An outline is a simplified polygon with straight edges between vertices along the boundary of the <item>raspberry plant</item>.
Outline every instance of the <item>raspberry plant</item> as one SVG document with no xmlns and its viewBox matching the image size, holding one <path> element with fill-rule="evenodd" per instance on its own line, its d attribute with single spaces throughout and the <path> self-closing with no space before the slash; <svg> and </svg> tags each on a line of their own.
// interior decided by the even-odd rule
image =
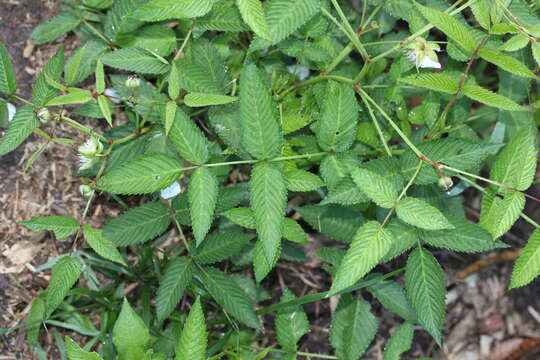
<svg viewBox="0 0 540 360">
<path fill-rule="evenodd" d="M 51 230 L 57 239 L 70 239 L 75 250 L 51 261 L 39 270 L 53 268 L 49 286 L 35 298 L 25 323 L 28 342 L 41 358 L 47 358 L 38 341 L 45 328 L 64 327 L 86 337 L 83 343 L 56 338 L 69 359 L 293 359 L 297 358 L 360 359 L 373 341 L 379 325 L 367 298 L 403 319 L 386 343 L 384 359 L 397 359 L 411 347 L 415 330 L 426 330 L 440 346 L 445 312 L 445 273 L 430 250 L 436 248 L 475 253 L 508 247 L 501 239 L 520 216 L 536 227 L 514 267 L 509 289 L 526 285 L 540 273 L 540 225 L 522 212 L 532 184 L 537 166 L 537 70 L 540 57 L 538 7 L 523 0 L 373 0 L 365 1 L 305 0 L 67 0 L 62 13 L 36 27 L 30 36 L 38 46 L 74 31 L 81 44 L 66 60 L 62 45 L 42 70 L 27 101 L 17 94 L 17 84 L 5 44 L 0 44 L 0 122 L 7 128 L 0 142 L 0 156 L 9 153 L 33 133 L 45 141 L 28 162 L 29 167 L 51 142 L 78 147 L 81 163 L 73 166 L 88 204 L 81 215 L 36 217 L 20 223 L 32 230 Z M 333 279 L 327 291 L 298 296 L 286 287 L 273 297 L 265 289 L 277 281 L 273 271 L 280 261 L 308 262 L 304 244 L 323 236 L 333 241 L 313 255 L 325 261 L 322 267 Z M 335 355 L 306 353 L 298 350 L 311 326 L 302 305 L 339 295 L 339 302 L 327 328 Z M 89 226 L 87 213 L 98 197 L 111 198 L 125 210 L 99 229 Z M 470 222 L 465 216 L 461 194 L 471 186 L 483 194 L 479 222 Z M 79 139 L 54 138 L 54 129 L 61 124 L 79 131 Z M 387 273 L 373 272 L 379 264 L 395 265 L 397 257 L 406 258 L 406 265 Z M 257 347 L 261 340 L 275 336 L 277 347 Z M 166 242 L 166 233 L 174 234 L 172 242 Z"/>
</svg>

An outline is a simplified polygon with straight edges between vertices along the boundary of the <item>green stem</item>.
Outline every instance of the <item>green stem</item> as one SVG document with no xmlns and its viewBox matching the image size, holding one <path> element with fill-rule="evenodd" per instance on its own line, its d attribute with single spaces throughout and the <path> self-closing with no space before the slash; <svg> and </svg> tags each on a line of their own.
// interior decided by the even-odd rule
<svg viewBox="0 0 540 360">
<path fill-rule="evenodd" d="M 62 122 L 71 127 L 89 135 L 98 138 L 104 142 L 108 143 L 109 141 L 106 137 L 88 128 L 74 120 L 70 118 L 63 115 L 58 115 L 58 119 Z"/>
<path fill-rule="evenodd" d="M 90 29 L 93 33 L 99 37 L 108 44 L 112 44 L 112 41 L 99 31 L 87 21 L 86 20 L 82 20 L 82 23 Z"/>
<path fill-rule="evenodd" d="M 353 42 L 365 61 L 369 56 L 366 50 L 360 41 L 356 31 L 353 29 L 340 6 L 336 0 L 331 0 L 332 4 L 337 12 L 340 18 L 344 25 L 345 29 L 348 33 L 352 42 Z M 328 16 L 327 11 L 323 8 L 321 9 L 325 11 L 325 15 Z"/>
<path fill-rule="evenodd" d="M 302 356 L 317 358 L 322 359 L 338 359 L 336 356 L 320 354 L 304 352 L 293 352 L 281 349 L 266 348 L 262 347 L 254 346 L 244 346 L 244 348 L 249 349 L 257 350 L 261 351 L 268 350 L 271 352 L 285 353 L 290 354 L 296 354 Z"/>
<path fill-rule="evenodd" d="M 392 154 L 389 148 L 387 143 L 384 138 L 384 136 L 371 106 L 364 98 L 365 97 L 361 97 L 362 100 L 366 106 L 368 110 L 368 112 L 370 116 L 371 117 L 377 132 L 381 142 L 385 150 L 390 157 L 392 157 Z"/>
</svg>

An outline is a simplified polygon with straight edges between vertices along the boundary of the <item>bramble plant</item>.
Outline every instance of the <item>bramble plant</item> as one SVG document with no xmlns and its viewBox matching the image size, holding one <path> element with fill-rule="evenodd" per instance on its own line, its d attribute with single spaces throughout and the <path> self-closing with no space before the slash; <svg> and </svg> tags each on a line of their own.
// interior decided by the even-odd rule
<svg viewBox="0 0 540 360">
<path fill-rule="evenodd" d="M 33 230 L 51 230 L 57 239 L 72 240 L 74 251 L 54 259 L 38 270 L 53 268 L 49 286 L 34 299 L 25 324 L 28 343 L 43 358 L 47 358 L 38 341 L 45 328 L 63 327 L 87 337 L 82 342 L 55 337 L 68 359 L 293 359 L 297 358 L 360 359 L 373 341 L 379 325 L 367 297 L 403 319 L 386 343 L 384 359 L 397 359 L 411 347 L 414 331 L 424 329 L 441 345 L 446 293 L 445 273 L 429 249 L 438 248 L 474 253 L 509 247 L 500 239 L 521 216 L 536 228 L 514 266 L 509 289 L 524 286 L 540 274 L 540 224 L 522 213 L 537 166 L 537 69 L 540 62 L 540 8 L 523 0 L 361 0 L 67 0 L 62 13 L 36 27 L 30 36 L 38 46 L 74 31 L 82 44 L 66 59 L 62 46 L 43 68 L 28 100 L 17 95 L 17 84 L 5 44 L 0 46 L 0 123 L 8 127 L 0 141 L 0 156 L 11 152 L 33 133 L 45 141 L 28 162 L 29 167 L 52 141 L 78 149 L 80 164 L 73 165 L 88 205 L 82 214 L 33 218 L 20 223 Z M 322 235 L 335 241 L 315 254 L 333 279 L 327 291 L 299 296 L 283 287 L 279 302 L 259 304 L 272 298 L 265 287 L 277 281 L 272 272 L 279 261 L 308 262 L 303 245 Z M 327 328 L 335 355 L 300 352 L 301 340 L 311 329 L 302 305 L 339 295 L 339 302 Z M 87 213 L 98 196 L 113 198 L 125 211 L 97 230 L 88 224 Z M 466 220 L 461 194 L 471 187 L 483 193 L 479 223 Z M 400 256 L 406 258 L 406 265 L 383 275 L 372 270 Z M 60 124 L 79 131 L 79 139 L 54 138 L 54 128 Z M 257 347 L 259 340 L 275 336 L 276 347 Z M 161 235 L 173 231 L 173 243 Z M 136 198 L 141 206 L 130 208 Z"/>
</svg>

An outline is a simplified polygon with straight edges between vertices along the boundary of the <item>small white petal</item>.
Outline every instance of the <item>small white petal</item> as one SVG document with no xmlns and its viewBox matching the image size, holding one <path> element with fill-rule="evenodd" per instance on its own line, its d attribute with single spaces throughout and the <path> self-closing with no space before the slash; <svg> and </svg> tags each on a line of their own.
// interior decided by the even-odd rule
<svg viewBox="0 0 540 360">
<path fill-rule="evenodd" d="M 305 66 L 301 65 L 292 65 L 287 67 L 288 72 L 292 74 L 297 75 L 300 81 L 302 81 L 308 78 L 310 74 L 310 70 Z"/>
<path fill-rule="evenodd" d="M 116 90 L 111 88 L 107 88 L 104 92 L 105 95 L 115 97 L 115 98 L 108 98 L 114 103 L 118 104 L 122 102 L 121 100 L 117 99 L 116 98 L 119 98 L 121 97 Z"/>
<path fill-rule="evenodd" d="M 429 57 L 425 56 L 422 60 L 419 66 L 421 68 L 432 68 L 439 69 L 441 68 L 441 64 L 438 62 L 431 60 Z"/>
<path fill-rule="evenodd" d="M 8 122 L 10 122 L 12 121 L 14 117 L 16 112 L 16 107 L 12 104 L 10 103 L 6 103 L 7 107 L 8 115 Z"/>
<path fill-rule="evenodd" d="M 417 55 L 416 51 L 412 50 L 410 50 L 406 52 L 406 56 L 407 56 L 409 60 L 415 63 L 416 63 Z"/>
<path fill-rule="evenodd" d="M 92 165 L 92 159 L 89 158 L 83 155 L 79 155 L 79 161 L 80 163 L 79 168 L 80 170 L 84 170 L 88 168 Z"/>
<path fill-rule="evenodd" d="M 160 191 L 160 196 L 164 199 L 169 199 L 173 198 L 179 194 L 180 194 L 181 190 L 181 185 L 177 182 L 175 182 L 168 187 Z"/>
</svg>

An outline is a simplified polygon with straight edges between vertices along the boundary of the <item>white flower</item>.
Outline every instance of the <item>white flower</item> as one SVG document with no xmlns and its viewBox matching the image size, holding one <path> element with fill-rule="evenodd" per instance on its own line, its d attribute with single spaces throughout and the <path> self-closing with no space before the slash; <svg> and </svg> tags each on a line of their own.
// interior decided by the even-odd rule
<svg viewBox="0 0 540 360">
<path fill-rule="evenodd" d="M 160 191 L 160 194 L 161 198 L 165 199 L 169 199 L 173 198 L 179 194 L 180 194 L 181 190 L 181 185 L 177 182 L 175 182 L 168 187 Z"/>
<path fill-rule="evenodd" d="M 411 43 L 407 46 L 406 55 L 415 65 L 417 68 L 433 68 L 440 69 L 441 65 L 438 61 L 438 57 L 436 53 L 440 51 L 440 48 L 438 44 L 431 42 L 427 42 L 424 38 L 418 37 Z"/>
<path fill-rule="evenodd" d="M 82 145 L 78 147 L 80 166 L 80 170 L 84 170 L 90 168 L 94 163 L 97 159 L 98 155 L 102 152 L 103 146 L 99 140 L 94 137 L 91 137 Z"/>
<path fill-rule="evenodd" d="M 112 102 L 116 104 L 120 104 L 122 102 L 119 98 L 121 97 L 119 93 L 114 89 L 110 88 L 106 88 L 104 92 L 104 95 L 109 96 L 109 98 Z"/>
<path fill-rule="evenodd" d="M 9 103 L 6 103 L 8 114 L 8 122 L 10 122 L 12 121 L 14 117 L 16 112 L 16 108 L 13 104 Z"/>
<path fill-rule="evenodd" d="M 291 65 L 287 67 L 288 72 L 294 75 L 297 75 L 300 81 L 302 81 L 308 78 L 310 74 L 310 70 L 305 66 L 301 65 Z"/>
<path fill-rule="evenodd" d="M 79 164 L 80 162 L 79 168 L 80 170 L 84 170 L 89 168 L 94 164 L 95 160 L 87 157 L 83 155 L 79 154 Z"/>
</svg>

